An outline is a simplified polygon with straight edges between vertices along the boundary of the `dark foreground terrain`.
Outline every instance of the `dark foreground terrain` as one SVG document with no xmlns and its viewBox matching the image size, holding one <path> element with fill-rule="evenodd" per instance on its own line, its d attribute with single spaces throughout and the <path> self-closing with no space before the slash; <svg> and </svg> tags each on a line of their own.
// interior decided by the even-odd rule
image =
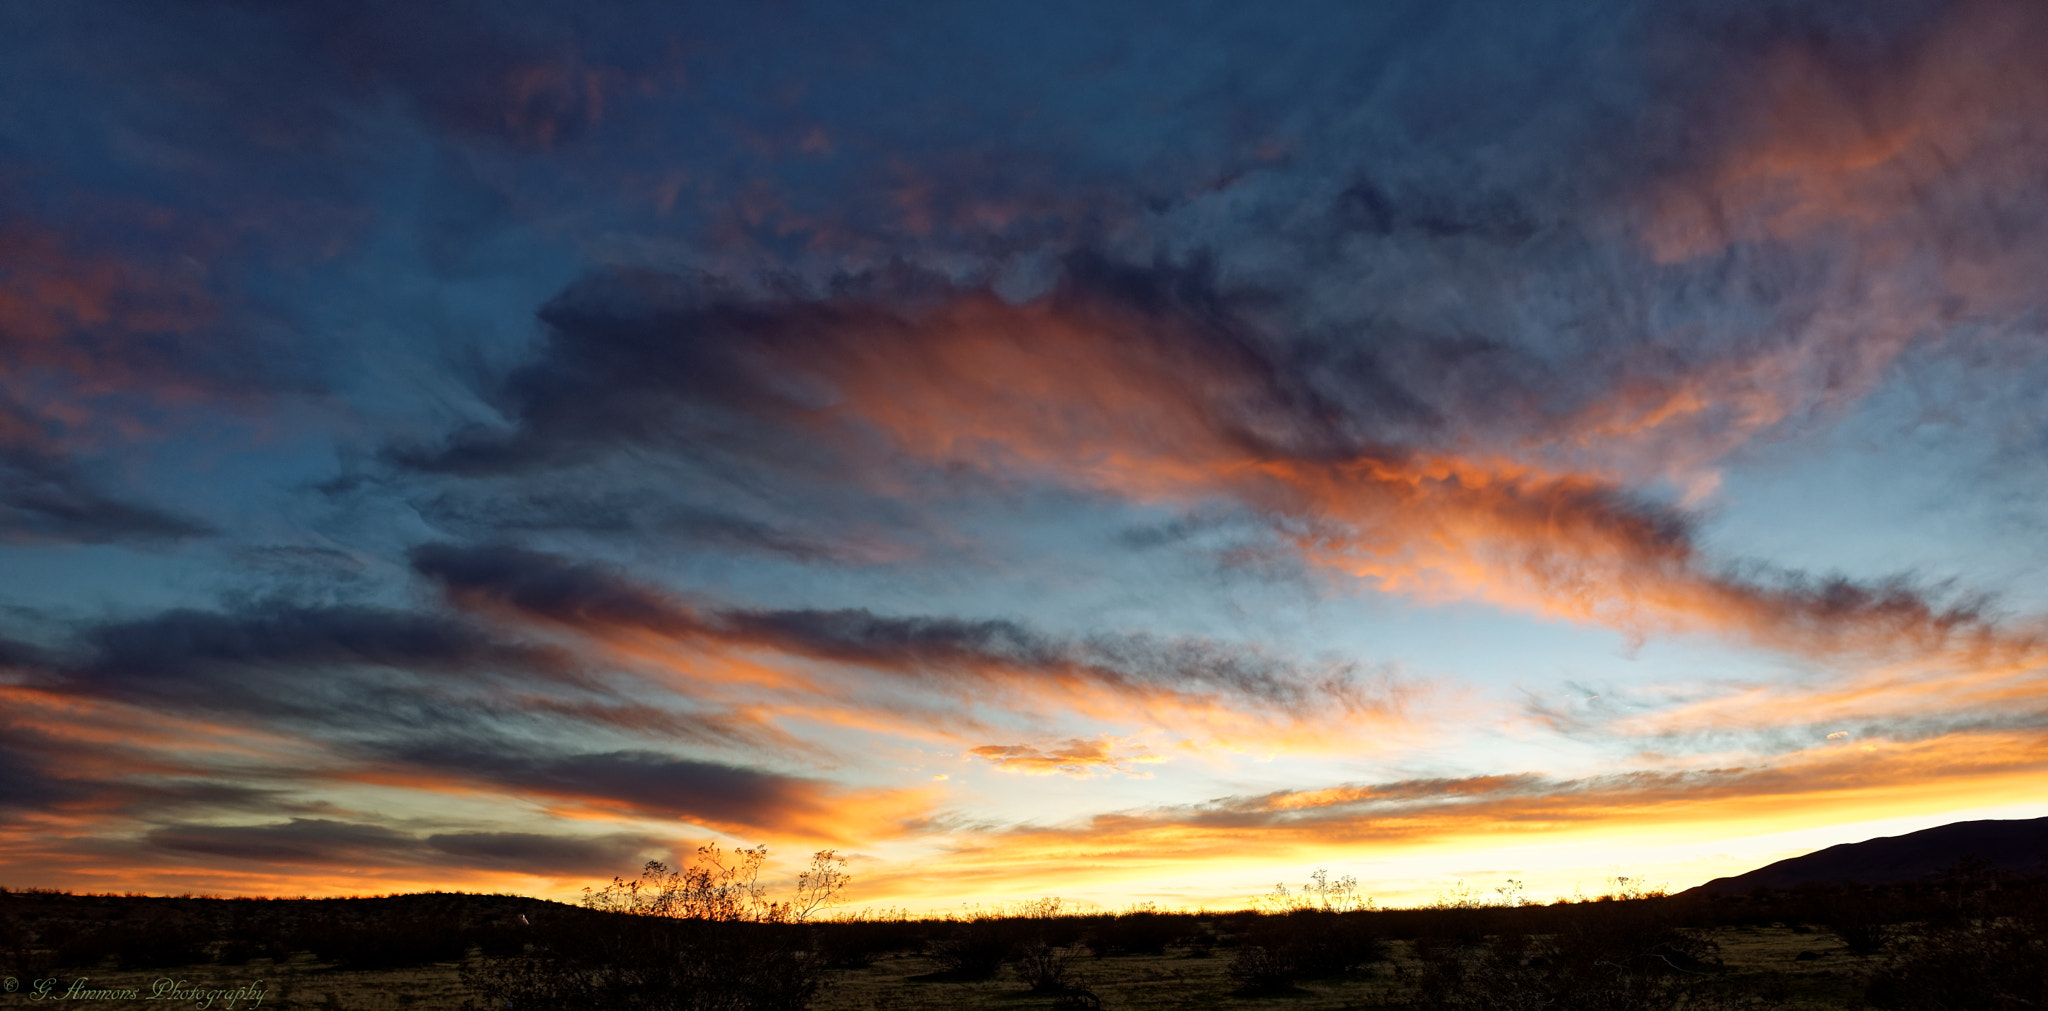
<svg viewBox="0 0 2048 1011">
<path fill-rule="evenodd" d="M 1814 884 L 1733 895 L 1723 891 L 1521 906 L 1450 903 L 1427 909 L 1335 911 L 1302 899 L 1293 908 L 1262 913 L 1061 915 L 1049 901 L 998 915 L 935 921 L 846 916 L 824 923 L 692 920 L 593 910 L 509 896 L 439 894 L 336 900 L 157 898 L 13 892 L 0 895 L 0 948 L 11 987 L 0 1008 L 88 1000 L 96 1007 L 546 1008 L 607 1007 L 699 1009 L 1038 1008 L 1569 1008 L 1590 1009 L 1833 1008 L 2022 1009 L 2048 1002 L 2048 880 L 1977 865 L 1923 880 L 1878 886 Z"/>
</svg>

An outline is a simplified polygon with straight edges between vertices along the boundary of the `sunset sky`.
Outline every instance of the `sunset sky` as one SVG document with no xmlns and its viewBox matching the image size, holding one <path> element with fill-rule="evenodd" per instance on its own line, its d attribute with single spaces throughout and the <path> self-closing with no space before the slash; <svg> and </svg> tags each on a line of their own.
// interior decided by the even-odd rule
<svg viewBox="0 0 2048 1011">
<path fill-rule="evenodd" d="M 1971 818 L 2048 816 L 2048 4 L 2032 2 L 1333 3 L 1329 4 L 7 3 L 0 39 L 0 886 L 271 895 L 494 890 L 561 898 L 705 843 L 769 846 L 780 878 L 821 847 L 849 857 L 852 904 L 932 910 L 1053 895 L 1098 905 L 1231 906 L 1323 867 L 1391 906 L 1520 879 L 1535 898 L 1599 893 L 1615 875 L 1678 888 L 1828 845 Z"/>
</svg>

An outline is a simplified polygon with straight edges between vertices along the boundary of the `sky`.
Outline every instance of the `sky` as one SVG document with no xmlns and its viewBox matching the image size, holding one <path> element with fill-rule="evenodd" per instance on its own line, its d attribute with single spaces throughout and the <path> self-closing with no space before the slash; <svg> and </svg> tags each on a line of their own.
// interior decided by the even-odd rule
<svg viewBox="0 0 2048 1011">
<path fill-rule="evenodd" d="M 564 897 L 706 844 L 769 847 L 777 881 L 826 848 L 848 858 L 851 905 L 938 911 L 1052 895 L 1101 908 L 1234 906 L 1322 867 L 1390 906 L 1518 881 L 1534 899 L 1598 893 L 1618 876 L 1676 889 L 1828 845 L 1971 818 L 2048 816 L 2048 185 L 2048 5 L 1920 0 L 1247 4 L 179 3 L 89 2 L 0 8 L 0 884 L 112 892 L 337 895 L 456 889 Z"/>
</svg>

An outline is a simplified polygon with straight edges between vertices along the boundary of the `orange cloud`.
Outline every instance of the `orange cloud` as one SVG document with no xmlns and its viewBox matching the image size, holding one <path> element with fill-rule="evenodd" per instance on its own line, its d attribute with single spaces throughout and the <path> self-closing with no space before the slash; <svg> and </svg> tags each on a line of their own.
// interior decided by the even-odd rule
<svg viewBox="0 0 2048 1011">
<path fill-rule="evenodd" d="M 1302 664 L 1230 643 L 1131 636 L 1054 637 L 1013 621 L 878 615 L 864 610 L 749 610 L 704 608 L 602 568 L 508 547 L 429 545 L 414 550 L 415 568 L 440 583 L 452 602 L 514 623 L 564 630 L 663 672 L 663 683 L 688 696 L 718 695 L 728 704 L 744 698 L 766 713 L 960 743 L 990 732 L 972 713 L 976 706 L 1001 703 L 1016 711 L 1053 711 L 1126 725 L 1174 727 L 1231 747 L 1248 741 L 1261 748 L 1280 739 L 1352 750 L 1360 719 L 1390 730 L 1406 722 L 1402 686 L 1357 676 L 1345 665 Z M 917 700 L 904 700 L 895 689 L 907 684 L 920 690 Z M 933 708 L 932 699 L 951 704 L 944 713 Z"/>
<path fill-rule="evenodd" d="M 1948 8 L 1930 27 L 1880 55 L 1815 40 L 1786 41 L 1760 61 L 1738 59 L 1710 105 L 1693 110 L 1699 134 L 1714 138 L 1681 167 L 1647 189 L 1640 239 L 1653 260 L 1671 266 L 1768 261 L 1764 276 L 1799 278 L 1783 297 L 1801 310 L 1748 337 L 1746 350 L 1678 371 L 1649 366 L 1584 411 L 1572 428 L 1608 441 L 1636 444 L 1671 472 L 1700 469 L 1737 445 L 1805 415 L 1839 409 L 1874 389 L 1907 351 L 1966 323 L 2003 324 L 2025 316 L 2048 260 L 2026 235 L 2038 223 L 2048 139 L 2039 110 L 2048 105 L 2048 74 L 2037 54 L 2048 44 L 2048 11 L 2026 0 L 1973 0 Z"/>
<path fill-rule="evenodd" d="M 909 452 L 946 462 L 971 462 L 995 471 L 1034 469 L 1142 501 L 1193 502 L 1228 496 L 1287 519 L 1303 557 L 1394 592 L 1435 600 L 1471 598 L 1555 617 L 1606 624 L 1635 634 L 1671 630 L 1712 631 L 1810 655 L 2032 649 L 2031 635 L 2006 636 L 1967 605 L 1944 609 L 1907 586 L 1747 579 L 1714 571 L 1695 546 L 1683 515 L 1646 501 L 1605 476 L 1552 469 L 1502 456 L 1359 449 L 1340 455 L 1289 454 L 1230 425 L 1252 425 L 1270 405 L 1227 353 L 1206 359 L 1142 329 L 1161 325 L 1088 311 L 1014 310 L 970 298 L 942 313 L 911 355 L 902 335 L 872 335 L 849 362 L 833 364 L 833 378 L 846 393 L 842 409 L 883 427 Z M 1757 426 L 1776 419 L 1768 403 L 1747 408 Z"/>
<path fill-rule="evenodd" d="M 1265 881 L 1275 865 L 1321 862 L 1339 865 L 1460 852 L 1488 866 L 1513 868 L 1537 849 L 1571 845 L 1606 846 L 1608 863 L 1627 865 L 1632 846 L 1684 842 L 1710 849 L 1716 840 L 2008 803 L 2014 796 L 2036 796 L 2048 785 L 2048 739 L 2038 731 L 1956 733 L 1918 742 L 1875 741 L 1851 747 L 1829 746 L 1741 765 L 1682 771 L 1641 770 L 1571 780 L 1526 774 L 1340 786 L 1228 798 L 1202 804 L 1100 815 L 1070 824 L 1021 826 L 1008 832 L 963 834 L 947 838 L 947 850 L 908 869 L 876 868 L 865 877 L 863 895 L 877 901 L 943 902 L 955 896 L 1128 893 L 1134 882 Z M 1183 897 L 1221 904 L 1244 903 L 1253 892 L 1232 893 L 1210 889 Z M 1671 881 L 1677 889 L 1698 882 Z"/>
<path fill-rule="evenodd" d="M 80 382 L 87 394 L 142 385 L 154 390 L 180 380 L 152 367 L 150 351 L 120 350 L 120 346 L 154 334 L 191 332 L 216 320 L 220 311 L 203 271 L 121 257 L 107 251 L 85 250 L 50 227 L 19 217 L 0 217 L 0 344 L 9 350 L 0 367 L 0 379 L 18 380 L 31 369 L 56 370 Z"/>
<path fill-rule="evenodd" d="M 1149 778 L 1149 774 L 1132 770 L 1131 765 L 1163 762 L 1165 758 L 1150 754 L 1142 746 L 1126 754 L 1113 753 L 1113 741 L 1072 739 L 1046 749 L 1024 745 L 985 745 L 968 749 L 967 754 L 987 761 L 998 768 L 1030 775 L 1066 775 L 1084 779 L 1099 772 L 1120 772 L 1127 776 Z"/>
<path fill-rule="evenodd" d="M 2048 11 L 2024 0 L 1976 0 L 1956 6 L 1934 30 L 1894 57 L 1874 62 L 1838 58 L 1796 42 L 1786 44 L 1743 80 L 1729 82 L 1733 105 L 1742 111 L 1735 139 L 1694 178 L 1671 184 L 1660 198 L 1647 238 L 1657 257 L 1668 262 L 1706 255 L 1734 241 L 1802 238 L 1824 230 L 1845 229 L 1866 235 L 1901 218 L 1934 218 L 1946 211 L 1943 191 L 1965 189 L 1992 200 L 2036 186 L 2045 134 L 2038 113 L 2048 102 L 2048 71 L 2037 56 L 2048 39 Z"/>
</svg>

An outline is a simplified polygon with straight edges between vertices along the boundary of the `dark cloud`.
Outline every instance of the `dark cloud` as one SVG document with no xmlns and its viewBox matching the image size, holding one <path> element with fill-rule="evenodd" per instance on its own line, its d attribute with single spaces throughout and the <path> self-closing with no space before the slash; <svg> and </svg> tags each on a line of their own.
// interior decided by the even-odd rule
<svg viewBox="0 0 2048 1011">
<path fill-rule="evenodd" d="M 972 677 L 1011 673 L 1059 679 L 1071 678 L 1128 691 L 1219 692 L 1295 710 L 1332 703 L 1349 708 L 1386 709 L 1398 703 L 1360 680 L 1353 664 L 1319 669 L 1264 654 L 1255 648 L 1226 642 L 1133 635 L 1100 634 L 1077 640 L 1056 638 L 1012 620 L 879 616 L 864 609 L 825 611 L 725 611 L 718 615 L 729 641 L 764 645 L 805 656 L 942 678 Z"/>
<path fill-rule="evenodd" d="M 471 428 L 454 433 L 439 447 L 393 446 L 386 455 L 396 463 L 432 472 L 482 474 L 568 464 L 608 450 L 644 445 L 674 452 L 742 455 L 771 450 L 827 479 L 847 467 L 804 443 L 831 438 L 836 453 L 859 448 L 843 430 L 849 386 L 891 377 L 913 386 L 943 381 L 948 344 L 972 354 L 959 312 L 986 314 L 988 323 L 1027 331 L 1049 321 L 1120 334 L 1121 344 L 1106 363 L 1123 371 L 1162 369 L 1149 385 L 1174 384 L 1217 435 L 1256 452 L 1324 456 L 1357 447 L 1345 430 L 1359 427 L 1245 323 L 1202 268 L 1126 267 L 1085 252 L 1068 258 L 1060 285 L 1034 314 L 1010 310 L 986 290 L 958 289 L 942 278 L 899 271 L 843 280 L 830 295 L 761 297 L 728 290 L 707 278 L 617 273 L 593 276 L 564 292 L 540 311 L 549 336 L 538 360 L 512 373 L 493 395 L 513 423 L 510 429 Z M 1330 371 L 1355 383 L 1386 385 L 1363 358 L 1352 356 Z M 1357 413 L 1374 416 L 1391 408 L 1389 400 L 1364 398 Z"/>
<path fill-rule="evenodd" d="M 1247 646 L 1215 641 L 1104 634 L 1078 639 L 1060 639 L 1012 620 L 878 615 L 867 610 L 758 610 L 699 608 L 605 568 L 514 547 L 429 544 L 412 549 L 414 568 L 442 585 L 452 600 L 467 608 L 533 617 L 592 633 L 631 629 L 704 644 L 765 648 L 798 656 L 947 681 L 1019 676 L 1060 681 L 1071 679 L 1124 691 L 1220 692 L 1291 709 L 1331 703 L 1362 709 L 1386 709 L 1399 704 L 1381 687 L 1367 686 L 1350 664 L 1319 668 L 1290 662 Z"/>
<path fill-rule="evenodd" d="M 642 750 L 589 753 L 549 753 L 541 749 L 483 746 L 455 741 L 413 746 L 393 744 L 391 754 L 410 765 L 489 783 L 499 787 L 652 818 L 679 818 L 710 824 L 765 829 L 787 828 L 812 822 L 827 812 L 833 791 L 822 781 Z"/>
<path fill-rule="evenodd" d="M 62 776 L 50 766 L 47 753 L 35 746 L 36 742 L 22 733 L 24 728 L 9 720 L 7 737 L 0 739 L 0 807 L 20 811 L 45 811 L 92 796 L 94 792 L 89 786 Z"/>
<path fill-rule="evenodd" d="M 685 608 L 655 589 L 634 584 L 598 565 L 572 562 L 547 554 L 505 545 L 471 547 L 444 543 L 418 545 L 410 553 L 414 569 L 439 583 L 455 602 L 473 608 L 497 606 L 574 626 L 633 626 L 683 637 L 701 634 L 707 627 Z"/>
<path fill-rule="evenodd" d="M 383 671 L 412 676 L 458 674 L 576 680 L 575 666 L 564 654 L 539 646 L 505 642 L 468 623 L 425 613 L 358 607 L 310 607 L 278 602 L 254 602 L 232 612 L 175 609 L 146 619 L 88 627 L 79 636 L 79 657 L 58 669 L 58 683 L 72 690 L 111 694 L 126 699 L 152 699 L 187 706 L 310 714 L 370 684 L 332 675 Z"/>
<path fill-rule="evenodd" d="M 803 391 L 775 380 L 762 356 L 778 344 L 860 327 L 892 328 L 906 325 L 882 306 L 810 304 L 756 306 L 735 297 L 713 295 L 709 304 L 697 305 L 686 279 L 648 275 L 591 278 L 556 299 L 540 312 L 550 334 L 539 360 L 515 371 L 492 396 L 514 423 L 509 430 L 476 425 L 451 433 L 440 446 L 391 446 L 385 456 L 399 465 L 431 472 L 474 475 L 565 465 L 621 446 L 654 445 L 685 452 L 702 442 L 719 449 L 759 448 L 758 421 L 792 424 L 803 405 L 790 399 Z"/>
<path fill-rule="evenodd" d="M 607 491 L 533 486 L 522 481 L 520 488 L 462 488 L 441 490 L 414 503 L 424 519 L 450 534 L 481 539 L 502 538 L 527 533 L 579 532 L 614 538 L 651 537 L 666 542 L 737 553 L 765 553 L 803 562 L 852 561 L 863 553 L 835 537 L 845 531 L 815 532 L 793 523 L 785 525 L 724 508 L 695 505 L 646 487 L 643 473 L 639 487 Z M 832 524 L 835 517 L 810 517 L 810 526 Z M 756 511 L 773 510 L 774 503 L 757 503 Z M 589 481 L 587 471 L 578 480 Z"/>
<path fill-rule="evenodd" d="M 631 873 L 651 851 L 667 852 L 668 847 L 658 840 L 627 834 L 613 834 L 596 837 L 577 837 L 519 832 L 438 833 L 427 837 L 426 844 L 467 866 L 479 869 L 500 869 L 531 874 L 554 873 L 577 873 L 591 875 Z"/>
<path fill-rule="evenodd" d="M 801 752 L 806 748 L 755 714 L 729 711 L 670 696 L 655 702 L 617 691 L 564 649 L 525 641 L 469 620 L 426 613 L 343 606 L 307 606 L 261 599 L 224 611 L 174 610 L 141 620 L 85 626 L 61 647 L 48 649 L 0 639 L 0 663 L 48 700 L 93 699 L 148 710 L 174 727 L 193 717 L 227 728 L 253 718 L 264 730 L 288 730 L 348 761 L 386 761 L 394 750 L 459 739 L 515 739 L 538 755 L 552 754 L 567 740 L 660 740 L 720 749 L 772 747 Z M 54 765 L 28 763 L 14 793 L 59 789 Z M 172 788 L 160 783 L 126 790 L 169 799 Z M 174 761 L 160 771 L 173 776 L 205 774 Z M 42 750 L 71 754 L 79 749 L 60 740 Z M 258 782 L 248 789 L 267 795 L 278 788 Z M 121 794 L 102 784 L 97 793 Z"/>
<path fill-rule="evenodd" d="M 321 866 L 401 863 L 417 855 L 420 841 L 409 835 L 381 826 L 320 819 L 295 818 L 280 824 L 239 826 L 170 826 L 151 831 L 145 838 L 150 846 L 159 849 L 259 863 Z"/>
<path fill-rule="evenodd" d="M 630 872 L 646 853 L 667 849 L 655 839 L 619 833 L 593 837 L 513 832 L 436 833 L 423 837 L 380 825 L 315 818 L 294 818 L 282 823 L 222 826 L 216 825 L 176 824 L 153 829 L 144 838 L 150 848 L 182 854 L 223 858 L 239 863 L 336 868 L 430 864 L 474 870 L 536 874 L 597 875 Z"/>
<path fill-rule="evenodd" d="M 31 644 L 0 636 L 0 670 L 15 671 L 36 667 L 48 662 L 47 654 L 41 649 Z"/>
<path fill-rule="evenodd" d="M 566 799 L 658 817 L 693 817 L 728 825 L 771 826 L 816 820 L 829 791 L 822 782 L 642 750 L 590 751 L 593 742 L 629 738 L 725 749 L 770 743 L 786 753 L 805 749 L 753 715 L 697 710 L 670 697 L 667 707 L 612 693 L 588 678 L 562 651 L 500 637 L 469 620 L 359 607 L 310 607 L 259 601 L 229 612 L 170 611 L 145 620 L 87 626 L 65 647 L 47 650 L 0 639 L 3 660 L 41 707 L 10 730 L 9 763 L 0 804 L 41 811 L 73 804 L 134 815 L 205 808 L 263 811 L 305 809 L 297 795 L 332 777 L 349 778 L 368 767 L 409 776 L 484 782 L 499 790 Z M 321 770 L 221 771 L 140 745 L 133 752 L 56 733 L 60 719 L 148 723 L 216 737 L 253 718 L 263 731 L 296 734 L 341 763 Z M 297 819 L 288 827 L 228 832 L 167 830 L 152 839 L 161 848 L 217 853 L 271 853 L 266 859 L 339 860 L 347 846 L 386 845 L 408 860 L 421 857 L 414 844 L 374 831 L 347 833 L 316 819 Z M 511 839 L 489 864 L 516 860 L 520 839 Z M 456 838 L 450 846 L 489 847 L 489 837 Z M 115 704 L 119 712 L 99 713 L 91 700 Z M 548 850 L 529 839 L 535 860 Z M 134 772 L 105 771 L 112 760 Z"/>
<path fill-rule="evenodd" d="M 20 542 L 49 542 L 96 544 L 117 542 L 164 543 L 211 535 L 217 531 L 204 522 L 169 510 L 127 500 L 105 489 L 85 474 L 75 460 L 56 454 L 0 444 L 0 540 Z"/>
<path fill-rule="evenodd" d="M 270 812 L 297 807 L 289 789 L 268 781 L 237 782 L 226 779 L 200 761 L 175 755 L 153 754 L 145 748 L 124 744 L 107 744 L 79 735 L 65 722 L 90 722 L 101 730 L 128 724 L 127 719 L 102 725 L 97 715 L 83 718 L 60 698 L 16 695 L 11 712 L 0 717 L 0 807 L 25 813 L 88 812 L 136 817 L 158 817 L 197 810 Z"/>
</svg>

